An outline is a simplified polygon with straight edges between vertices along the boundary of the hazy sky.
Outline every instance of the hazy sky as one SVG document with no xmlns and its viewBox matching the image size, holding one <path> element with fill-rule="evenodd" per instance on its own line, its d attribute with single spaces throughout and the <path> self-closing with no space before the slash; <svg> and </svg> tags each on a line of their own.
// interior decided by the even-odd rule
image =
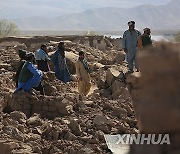
<svg viewBox="0 0 180 154">
<path fill-rule="evenodd" d="M 88 9 L 104 7 L 108 7 L 110 6 L 115 7 L 126 8 L 138 6 L 144 4 L 162 5 L 167 3 L 171 1 L 172 0 L 0 0 L 0 18 L 19 18 L 24 17 L 41 16 L 45 16 L 43 17 L 50 16 L 60 16 L 64 14 L 71 13 L 76 13 L 84 11 Z"/>
</svg>

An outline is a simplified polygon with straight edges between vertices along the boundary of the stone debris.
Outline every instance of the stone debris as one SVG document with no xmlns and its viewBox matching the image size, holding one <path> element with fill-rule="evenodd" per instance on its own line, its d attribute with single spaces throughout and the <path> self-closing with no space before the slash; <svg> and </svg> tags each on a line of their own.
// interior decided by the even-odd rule
<svg viewBox="0 0 180 154">
<path fill-rule="evenodd" d="M 125 74 L 127 70 L 127 65 L 124 61 L 125 56 L 123 52 L 116 50 L 118 44 L 116 40 L 100 37 L 88 37 L 86 38 L 79 36 L 49 37 L 44 35 L 43 37 L 15 38 L 2 38 L 0 45 L 0 79 L 0 102 L 1 106 L 0 111 L 0 146 L 1 154 L 12 153 L 23 154 L 25 153 L 52 154 L 56 153 L 61 154 L 92 154 L 96 153 L 103 154 L 109 153 L 109 150 L 105 142 L 104 135 L 105 134 L 133 133 L 138 131 L 137 121 L 129 91 L 125 81 Z M 72 75 L 72 82 L 65 84 L 56 79 L 52 64 L 50 60 L 51 71 L 43 74 L 43 79 L 42 84 L 45 90 L 45 96 L 39 95 L 41 94 L 33 89 L 33 94 L 27 93 L 23 91 L 13 94 L 15 88 L 15 84 L 13 78 L 19 64 L 19 60 L 17 52 L 21 48 L 34 52 L 42 43 L 52 47 L 50 49 L 56 50 L 58 42 L 65 41 L 67 64 Z M 86 98 L 83 97 L 80 99 L 77 89 L 78 84 L 75 73 L 75 63 L 78 57 L 78 52 L 82 50 L 85 51 L 87 59 L 90 65 L 92 82 L 92 90 Z M 101 44 L 95 41 L 101 39 Z M 52 56 L 52 50 L 50 50 L 49 56 Z"/>
</svg>

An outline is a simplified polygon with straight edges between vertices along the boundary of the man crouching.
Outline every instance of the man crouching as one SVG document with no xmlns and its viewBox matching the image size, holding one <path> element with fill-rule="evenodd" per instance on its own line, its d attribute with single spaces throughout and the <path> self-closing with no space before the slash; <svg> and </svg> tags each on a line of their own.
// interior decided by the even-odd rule
<svg viewBox="0 0 180 154">
<path fill-rule="evenodd" d="M 26 54 L 26 61 L 23 66 L 20 73 L 18 80 L 18 86 L 15 91 L 16 94 L 17 91 L 24 90 L 26 92 L 30 92 L 32 88 L 36 89 L 36 90 L 40 91 L 40 94 L 44 95 L 44 90 L 41 84 L 42 76 L 42 71 L 38 70 L 34 65 L 33 62 L 34 64 L 35 59 L 34 54 L 31 52 L 30 52 Z"/>
</svg>

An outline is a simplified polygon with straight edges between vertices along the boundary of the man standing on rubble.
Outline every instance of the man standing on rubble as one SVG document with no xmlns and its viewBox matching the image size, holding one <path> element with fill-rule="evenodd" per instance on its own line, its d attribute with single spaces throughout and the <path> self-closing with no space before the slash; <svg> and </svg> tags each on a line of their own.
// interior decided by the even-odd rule
<svg viewBox="0 0 180 154">
<path fill-rule="evenodd" d="M 47 46 L 44 44 L 40 46 L 42 47 L 36 51 L 35 54 L 35 58 L 37 63 L 38 69 L 43 71 L 46 72 L 50 71 L 50 70 L 49 66 L 48 61 L 50 61 L 50 59 L 47 53 L 46 54 L 47 50 Z"/>
<path fill-rule="evenodd" d="M 58 49 L 55 52 L 52 58 L 52 61 L 54 65 L 55 73 L 55 74 L 57 78 L 58 79 L 64 82 L 65 83 L 69 82 L 70 80 L 71 82 L 71 76 L 66 63 L 65 53 L 64 42 L 60 42 L 58 45 Z"/>
<path fill-rule="evenodd" d="M 76 65 L 76 72 L 78 80 L 78 90 L 80 95 L 83 94 L 86 96 L 89 92 L 91 87 L 90 75 L 90 71 L 86 58 L 85 60 L 85 55 L 83 51 L 80 51 L 79 53 L 79 57 L 78 62 L 77 60 L 75 67 Z"/>
<path fill-rule="evenodd" d="M 133 21 L 129 21 L 128 23 L 129 29 L 124 32 L 123 37 L 122 46 L 127 57 L 128 67 L 129 70 L 128 71 L 129 73 L 133 73 L 134 68 L 134 64 L 138 72 L 138 69 L 136 59 L 137 46 L 138 38 L 141 34 L 139 31 L 135 29 L 135 22 Z"/>
<path fill-rule="evenodd" d="M 152 45 L 151 34 L 150 36 L 151 32 L 150 28 L 145 28 L 143 29 L 144 33 L 139 37 L 138 42 L 138 46 L 139 50 L 141 50 L 147 47 L 153 46 Z"/>
<path fill-rule="evenodd" d="M 34 53 L 30 52 L 26 54 L 26 61 L 23 66 L 20 73 L 18 81 L 18 86 L 15 91 L 16 94 L 17 91 L 24 90 L 26 92 L 31 92 L 32 88 L 33 88 L 38 91 L 40 91 L 40 94 L 44 95 L 44 90 L 41 84 L 42 76 L 43 75 L 41 70 L 39 70 L 35 67 L 33 63 L 34 63 L 35 60 Z"/>
</svg>

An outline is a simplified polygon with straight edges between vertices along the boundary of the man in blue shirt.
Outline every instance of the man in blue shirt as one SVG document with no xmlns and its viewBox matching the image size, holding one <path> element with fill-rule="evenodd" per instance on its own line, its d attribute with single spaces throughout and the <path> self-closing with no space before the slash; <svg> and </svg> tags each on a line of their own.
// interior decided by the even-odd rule
<svg viewBox="0 0 180 154">
<path fill-rule="evenodd" d="M 129 21 L 128 23 L 129 29 L 124 32 L 123 37 L 122 46 L 127 57 L 128 67 L 129 71 L 127 72 L 132 73 L 133 73 L 134 65 L 138 72 L 138 69 L 136 59 L 137 47 L 138 39 L 141 34 L 138 30 L 135 29 L 135 22 L 133 21 Z"/>
<path fill-rule="evenodd" d="M 35 58 L 37 63 L 38 69 L 43 71 L 46 72 L 50 71 L 50 70 L 49 66 L 48 61 L 50 61 L 50 59 L 47 53 L 46 54 L 47 48 L 47 46 L 43 44 L 42 46 L 41 44 L 41 48 L 36 51 L 35 54 Z"/>
</svg>

